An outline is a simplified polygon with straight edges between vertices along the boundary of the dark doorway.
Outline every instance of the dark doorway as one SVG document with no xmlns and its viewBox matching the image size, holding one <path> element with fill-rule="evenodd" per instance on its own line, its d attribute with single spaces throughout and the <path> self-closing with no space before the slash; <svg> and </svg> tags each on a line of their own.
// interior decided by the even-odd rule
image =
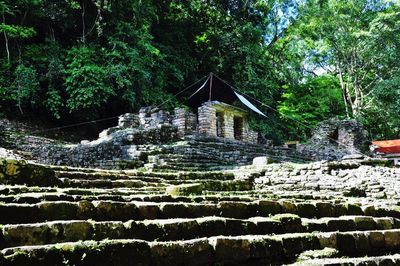
<svg viewBox="0 0 400 266">
<path fill-rule="evenodd" d="M 218 137 L 224 137 L 223 127 L 224 123 L 224 117 L 222 112 L 217 112 L 216 115 L 216 129 L 217 133 L 216 131 Z"/>
<path fill-rule="evenodd" d="M 339 131 L 337 127 L 336 129 L 329 134 L 328 139 L 329 137 L 329 142 L 332 144 L 337 146 L 338 145 L 339 135 Z"/>
<path fill-rule="evenodd" d="M 243 118 L 239 117 L 234 117 L 234 138 L 237 140 L 242 140 L 243 138 Z"/>
</svg>

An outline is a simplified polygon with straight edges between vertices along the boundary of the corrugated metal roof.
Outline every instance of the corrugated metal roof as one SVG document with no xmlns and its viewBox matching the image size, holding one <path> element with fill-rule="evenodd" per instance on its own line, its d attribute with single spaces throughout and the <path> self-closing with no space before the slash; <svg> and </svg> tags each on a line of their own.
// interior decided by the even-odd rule
<svg viewBox="0 0 400 266">
<path fill-rule="evenodd" d="M 383 153 L 388 154 L 400 153 L 400 139 L 395 139 L 397 140 L 388 140 L 376 141 L 372 141 L 373 145 L 377 147 L 375 150 L 375 151 Z"/>
</svg>

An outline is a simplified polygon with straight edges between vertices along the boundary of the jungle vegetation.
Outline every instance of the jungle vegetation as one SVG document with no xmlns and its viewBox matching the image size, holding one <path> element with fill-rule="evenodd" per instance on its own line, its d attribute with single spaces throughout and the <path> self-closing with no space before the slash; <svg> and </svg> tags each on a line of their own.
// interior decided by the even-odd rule
<svg viewBox="0 0 400 266">
<path fill-rule="evenodd" d="M 185 96 L 173 97 L 178 92 L 211 71 L 254 99 L 254 103 L 268 115 L 268 119 L 253 115 L 253 126 L 275 140 L 306 139 L 315 124 L 330 117 L 355 118 L 367 125 L 373 139 L 400 138 L 400 4 L 397 0 L 132 0 L 0 0 L 0 115 L 15 119 L 39 117 L 58 125 L 104 118 L 138 110 L 141 106 L 163 104 L 169 108 L 184 104 Z"/>
</svg>

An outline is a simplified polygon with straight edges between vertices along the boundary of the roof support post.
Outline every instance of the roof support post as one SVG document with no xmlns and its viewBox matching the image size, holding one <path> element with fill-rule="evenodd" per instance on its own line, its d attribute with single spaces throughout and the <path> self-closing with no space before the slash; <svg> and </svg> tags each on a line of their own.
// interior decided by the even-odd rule
<svg viewBox="0 0 400 266">
<path fill-rule="evenodd" d="M 214 73 L 210 72 L 210 79 L 209 94 L 209 101 L 211 101 L 212 91 L 213 76 L 213 74 Z"/>
</svg>

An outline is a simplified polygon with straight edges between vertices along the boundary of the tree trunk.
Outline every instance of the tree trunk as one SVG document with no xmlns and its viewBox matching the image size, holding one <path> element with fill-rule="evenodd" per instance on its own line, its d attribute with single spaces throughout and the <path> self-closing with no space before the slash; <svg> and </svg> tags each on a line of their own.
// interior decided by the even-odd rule
<svg viewBox="0 0 400 266">
<path fill-rule="evenodd" d="M 82 15 L 81 13 L 82 19 L 82 42 L 84 45 L 85 41 L 85 33 L 86 35 L 85 30 L 85 4 L 83 0 L 82 2 Z"/>
<path fill-rule="evenodd" d="M 19 82 L 17 83 L 18 97 L 18 107 L 21 114 L 22 115 L 24 114 L 22 109 L 21 96 L 21 87 Z"/>
<path fill-rule="evenodd" d="M 7 56 L 7 61 L 9 65 L 10 62 L 10 55 L 9 44 L 8 37 L 5 31 L 3 32 L 5 40 L 5 45 Z M 5 13 L 3 9 L 2 19 L 3 17 L 3 22 L 5 25 L 5 17 L 4 13 Z"/>
<path fill-rule="evenodd" d="M 340 86 L 343 99 L 345 106 L 346 115 L 349 119 L 350 118 L 352 114 L 351 105 L 351 100 L 350 98 L 350 102 L 348 98 L 349 95 L 347 85 L 344 81 L 343 77 L 343 73 L 341 68 L 342 67 L 338 66 Z"/>
</svg>

